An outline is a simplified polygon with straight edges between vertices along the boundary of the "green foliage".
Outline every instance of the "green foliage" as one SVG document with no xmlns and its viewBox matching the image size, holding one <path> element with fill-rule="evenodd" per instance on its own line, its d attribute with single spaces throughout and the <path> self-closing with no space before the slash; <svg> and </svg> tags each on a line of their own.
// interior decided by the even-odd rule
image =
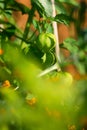
<svg viewBox="0 0 87 130">
<path fill-rule="evenodd" d="M 70 51 L 73 55 L 74 54 L 78 52 L 78 46 L 77 48 L 76 43 L 77 41 L 71 38 L 68 38 L 64 40 L 62 45 L 61 43 L 60 46 L 69 50 L 69 53 Z"/>
<path fill-rule="evenodd" d="M 64 25 L 69 25 L 72 20 L 73 22 L 73 19 L 71 17 L 64 14 L 59 14 L 55 16 L 55 21 L 61 23 L 66 24 Z"/>
<path fill-rule="evenodd" d="M 50 51 L 54 48 L 56 43 L 56 39 L 55 35 L 54 35 L 51 33 L 41 33 L 38 37 L 37 41 L 36 42 L 37 45 L 40 50 L 45 53 Z"/>
<path fill-rule="evenodd" d="M 69 25 L 69 23 L 74 20 L 70 15 L 66 8 L 64 4 L 68 5 L 73 8 L 79 5 L 73 0 L 55 0 L 55 4 L 57 12 L 55 17 L 52 16 L 52 5 L 51 0 L 31 0 L 32 8 L 29 8 L 13 0 L 0 0 L 0 130 L 49 130 L 47 129 L 54 130 L 65 130 L 85 129 L 85 123 L 80 121 L 87 117 L 86 106 L 87 96 L 87 89 L 86 80 L 80 81 L 81 82 L 74 81 L 72 77 L 69 73 L 61 71 L 63 62 L 68 59 L 64 59 L 64 61 L 59 64 L 57 63 L 58 61 L 55 52 L 56 41 L 53 32 L 52 22 L 54 21 L 58 23 Z M 71 38 L 66 39 L 60 46 L 60 48 L 68 49 L 70 53 L 70 57 L 74 63 L 79 69 L 84 74 L 87 70 L 86 66 L 87 62 L 86 54 L 87 50 L 87 46 L 84 42 L 85 48 L 83 45 L 83 41 L 84 41 L 82 37 L 77 41 Z M 13 17 L 13 11 L 19 11 L 23 14 L 28 14 L 28 19 L 24 31 L 19 28 L 15 21 Z M 56 70 L 49 72 L 50 69 L 54 64 L 61 65 L 60 72 L 57 71 L 58 68 L 56 66 Z M 45 36 L 44 40 L 42 37 L 40 40 L 42 47 L 38 43 L 38 37 L 44 32 Z M 40 15 L 40 19 L 38 20 L 35 19 L 34 16 L 36 9 Z M 45 71 L 47 71 L 46 75 L 41 77 L 39 75 Z M 45 43 L 45 47 L 48 47 L 49 49 L 45 48 L 46 50 L 44 52 L 44 41 Z M 30 26 L 33 25 L 35 30 L 33 31 Z M 48 42 L 51 43 L 49 48 Z M 45 42 L 47 39 L 47 43 Z"/>
<path fill-rule="evenodd" d="M 78 3 L 75 0 L 58 0 L 59 2 L 63 2 L 68 4 L 74 5 L 74 6 L 78 6 Z M 57 0 L 56 0 L 57 1 Z"/>
<path fill-rule="evenodd" d="M 40 9 L 40 12 L 43 12 L 41 13 L 43 17 L 44 14 L 45 15 L 49 17 L 50 16 L 52 16 L 52 7 L 51 2 L 46 0 L 41 0 L 43 1 L 37 0 L 38 1 L 33 0 L 32 4 L 33 3 L 36 4 L 37 8 L 38 9 Z M 38 10 L 38 11 L 39 11 L 39 10 Z"/>
<path fill-rule="evenodd" d="M 80 37 L 78 40 L 76 40 L 72 38 L 68 38 L 64 40 L 62 44 L 60 44 L 60 48 L 66 49 L 69 50 L 70 54 L 70 57 L 68 57 L 70 61 L 70 58 L 72 60 L 72 64 L 74 64 L 80 73 L 84 75 L 85 73 L 86 75 L 87 69 L 86 64 L 87 66 L 87 62 L 86 53 L 87 55 L 86 47 L 87 47 L 84 41 L 85 40 Z"/>
</svg>

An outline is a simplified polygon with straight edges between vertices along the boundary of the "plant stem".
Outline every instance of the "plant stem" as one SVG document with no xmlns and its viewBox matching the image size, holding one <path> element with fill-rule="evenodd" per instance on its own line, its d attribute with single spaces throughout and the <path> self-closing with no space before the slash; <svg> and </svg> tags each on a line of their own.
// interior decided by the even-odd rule
<svg viewBox="0 0 87 130">
<path fill-rule="evenodd" d="M 28 18 L 26 24 L 23 36 L 24 37 L 22 38 L 27 40 L 28 38 L 28 36 L 30 28 L 31 22 L 32 24 L 33 17 L 35 10 L 34 5 L 33 5 L 31 10 L 29 14 L 28 13 Z M 23 42 L 21 40 L 21 46 Z"/>
<path fill-rule="evenodd" d="M 61 71 L 61 69 L 59 65 L 60 61 L 61 62 L 60 58 L 59 49 L 59 42 L 58 31 L 58 27 L 56 22 L 53 22 L 54 35 L 56 36 L 56 44 L 55 51 L 56 55 L 57 63 L 56 63 L 52 66 L 48 68 L 41 72 L 38 76 L 39 77 L 43 76 L 50 72 L 54 70 Z M 51 0 L 53 12 L 52 16 L 55 17 L 56 16 L 56 12 L 54 2 L 54 0 Z"/>
<path fill-rule="evenodd" d="M 60 52 L 59 47 L 59 42 L 58 31 L 58 27 L 56 22 L 54 20 L 53 24 L 54 34 L 56 37 L 56 45 L 55 49 L 57 61 L 60 62 L 61 61 L 60 59 L 60 55 L 59 52 L 60 54 L 59 50 Z M 53 12 L 52 16 L 55 17 L 56 15 L 55 5 L 54 2 L 56 1 L 52 0 L 51 0 Z"/>
<path fill-rule="evenodd" d="M 56 62 L 54 65 L 48 68 L 41 72 L 38 76 L 39 77 L 43 76 L 54 70 L 56 70 L 61 71 L 61 70 Z"/>
</svg>

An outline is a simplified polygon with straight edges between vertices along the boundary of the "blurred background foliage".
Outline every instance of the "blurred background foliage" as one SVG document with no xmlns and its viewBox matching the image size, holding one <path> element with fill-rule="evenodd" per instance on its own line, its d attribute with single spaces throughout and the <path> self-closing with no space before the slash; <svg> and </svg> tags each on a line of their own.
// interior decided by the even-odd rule
<svg viewBox="0 0 87 130">
<path fill-rule="evenodd" d="M 80 5 L 74 0 L 55 0 L 55 5 L 57 14 L 54 18 L 52 15 L 52 4 L 50 0 L 32 0 L 31 3 L 32 7 L 28 7 L 16 1 L 12 0 L 0 0 L 0 130 L 42 130 L 46 129 L 55 130 L 59 129 L 64 130 L 87 130 L 87 112 L 86 108 L 87 108 L 86 102 L 87 98 L 87 80 L 86 76 L 87 70 L 87 56 L 86 58 L 87 51 L 87 47 L 86 43 L 87 41 L 87 37 L 86 26 L 83 24 L 85 20 L 84 12 L 86 11 L 86 4 L 84 0 Z M 62 71 L 70 64 L 75 65 L 78 70 L 80 74 L 85 75 L 83 79 L 79 80 L 74 79 L 69 73 L 65 72 L 57 72 L 57 70 L 53 71 L 46 75 L 41 77 L 38 76 L 42 71 L 55 64 L 57 61 L 55 53 L 55 48 L 52 48 L 46 55 L 43 51 L 38 49 L 37 44 L 37 38 L 39 34 L 43 32 L 46 33 L 53 33 L 53 29 L 52 24 L 53 21 L 55 21 L 59 24 L 64 24 L 68 26 L 72 23 L 74 23 L 76 30 L 77 37 L 74 39 L 73 37 L 69 37 L 63 41 L 60 45 L 61 50 L 64 49 L 68 50 L 69 55 L 66 59 L 65 55 L 61 52 L 61 61 L 60 65 Z M 14 15 L 15 13 L 20 15 L 19 11 L 22 15 L 27 15 L 27 21 L 25 27 L 21 28 L 18 24 Z M 36 19 L 35 14 L 37 10 L 39 14 L 39 19 Z M 74 11 L 78 11 L 78 18 L 74 16 Z"/>
</svg>

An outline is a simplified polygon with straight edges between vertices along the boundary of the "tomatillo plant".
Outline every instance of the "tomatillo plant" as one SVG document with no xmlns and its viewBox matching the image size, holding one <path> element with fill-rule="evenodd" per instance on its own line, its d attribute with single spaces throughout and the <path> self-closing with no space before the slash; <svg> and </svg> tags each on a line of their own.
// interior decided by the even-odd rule
<svg viewBox="0 0 87 130">
<path fill-rule="evenodd" d="M 56 42 L 56 38 L 54 34 L 50 33 L 40 33 L 37 39 L 37 42 L 36 43 L 38 47 L 42 52 L 46 53 L 55 47 Z"/>
<path fill-rule="evenodd" d="M 79 85 L 80 84 L 76 84 L 75 87 L 72 86 L 73 80 L 72 76 L 69 73 L 60 71 L 60 65 L 63 69 L 62 64 L 58 63 L 55 49 L 57 44 L 57 39 L 53 33 L 53 28 L 52 23 L 54 22 L 64 24 L 68 24 L 70 19 L 69 14 L 66 9 L 65 3 L 70 5 L 75 5 L 74 0 L 55 0 L 54 5 L 56 9 L 57 14 L 52 15 L 53 10 L 52 9 L 52 4 L 51 0 L 31 0 L 31 7 L 29 7 L 17 2 L 19 0 L 0 0 L 0 17 L 0 34 L 0 130 L 80 130 L 86 130 L 85 125 L 78 128 L 83 120 L 80 118 L 78 118 L 78 112 L 82 114 L 83 119 L 85 115 L 87 121 L 87 110 L 86 112 L 87 104 L 87 88 L 87 81 L 80 83 L 82 87 L 79 88 Z M 19 26 L 19 22 L 23 21 L 26 19 L 21 20 L 13 17 L 13 12 L 17 14 L 17 16 L 22 15 L 20 14 L 25 14 L 23 18 L 28 16 L 24 31 Z M 79 49 L 75 49 L 74 45 L 75 44 L 71 45 L 71 40 L 64 42 L 62 47 L 66 47 L 73 53 Z M 84 59 L 84 55 L 82 52 L 79 57 L 81 57 L 80 60 Z M 36 15 L 38 11 L 39 15 L 37 20 Z M 78 99 L 78 95 L 81 95 Z M 77 85 L 78 87 L 76 90 Z M 58 47 L 57 50 L 58 53 Z"/>
</svg>

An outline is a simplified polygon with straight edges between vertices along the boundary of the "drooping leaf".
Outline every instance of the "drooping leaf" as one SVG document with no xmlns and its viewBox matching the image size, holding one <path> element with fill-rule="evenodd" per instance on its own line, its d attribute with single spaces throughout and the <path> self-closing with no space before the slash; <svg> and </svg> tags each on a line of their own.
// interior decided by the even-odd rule
<svg viewBox="0 0 87 130">
<path fill-rule="evenodd" d="M 7 5 L 5 9 L 7 10 L 11 10 L 20 11 L 23 13 L 21 14 L 29 14 L 30 10 L 28 7 L 21 3 L 14 1 L 10 1 L 12 2 L 7 2 Z"/>
<path fill-rule="evenodd" d="M 2 26 L 1 30 L 0 35 L 4 35 L 10 37 L 15 34 L 16 27 L 15 26 L 10 24 L 11 23 L 6 23 L 6 25 L 10 25 L 8 27 L 4 29 Z"/>
<path fill-rule="evenodd" d="M 64 25 L 69 25 L 70 23 L 73 19 L 73 18 L 65 14 L 59 14 L 55 16 L 54 20 L 59 23 L 66 24 Z"/>
<path fill-rule="evenodd" d="M 56 0 L 57 2 L 61 2 L 69 4 L 76 6 L 78 6 L 78 2 L 77 4 L 76 0 Z"/>
<path fill-rule="evenodd" d="M 41 12 L 40 11 L 44 13 L 42 14 L 45 14 L 47 16 L 52 16 L 52 6 L 51 2 L 50 2 L 47 0 L 36 0 L 38 1 L 34 0 L 33 1 L 37 6 L 40 10 L 37 11 Z"/>
<path fill-rule="evenodd" d="M 55 4 L 56 10 L 58 14 L 67 14 L 67 12 L 65 8 L 61 2 L 55 2 Z"/>
<path fill-rule="evenodd" d="M 42 58 L 43 62 L 43 67 L 47 68 L 54 64 L 55 62 L 55 55 L 51 52 L 47 52 L 47 54 L 46 52 Z"/>
<path fill-rule="evenodd" d="M 44 8 L 46 13 L 50 16 L 52 15 L 52 7 L 51 3 L 47 0 L 38 0 Z"/>
<path fill-rule="evenodd" d="M 64 40 L 63 43 L 63 47 L 67 49 L 72 53 L 73 53 L 73 54 L 78 52 L 78 48 L 76 44 L 76 40 L 75 40 L 71 38 L 68 38 Z"/>
</svg>

